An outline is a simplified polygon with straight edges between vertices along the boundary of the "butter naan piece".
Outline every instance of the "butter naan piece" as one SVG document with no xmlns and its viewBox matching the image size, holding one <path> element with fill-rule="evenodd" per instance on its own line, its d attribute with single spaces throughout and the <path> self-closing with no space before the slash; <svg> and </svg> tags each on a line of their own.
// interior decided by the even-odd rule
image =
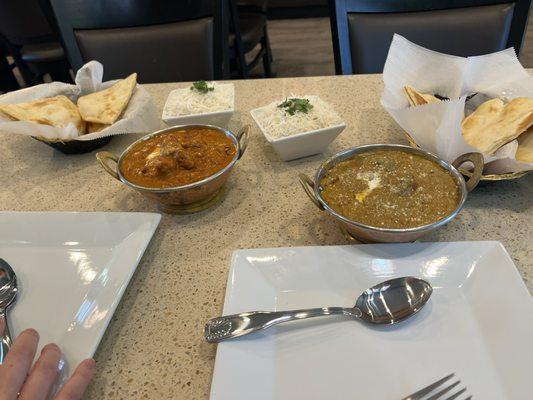
<svg viewBox="0 0 533 400">
<path fill-rule="evenodd" d="M 119 117 L 127 106 L 135 88 L 137 74 L 134 73 L 110 87 L 104 90 L 92 93 L 88 95 L 79 98 L 77 105 L 82 118 L 86 121 L 109 125 L 114 123 Z"/>
<path fill-rule="evenodd" d="M 75 104 L 65 96 L 61 95 L 49 98 L 44 98 L 25 103 L 7 104 L 0 104 L 0 111 L 14 120 L 31 122 L 63 128 L 73 123 L 80 135 L 85 134 L 85 125 Z"/>
<path fill-rule="evenodd" d="M 515 98 L 505 105 L 501 99 L 492 99 L 480 105 L 474 112 L 464 119 L 461 125 L 462 134 L 466 142 L 480 151 L 485 154 L 491 154 L 505 144 L 517 138 L 520 134 L 528 129 L 533 123 L 533 98 Z"/>
<path fill-rule="evenodd" d="M 410 105 L 412 106 L 416 106 L 433 103 L 438 103 L 441 101 L 434 96 L 429 94 L 424 94 L 419 92 L 410 86 L 404 86 L 404 90 L 406 94 Z"/>
<path fill-rule="evenodd" d="M 106 124 L 101 124 L 92 122 L 88 122 L 86 123 L 87 129 L 87 133 L 91 133 L 98 132 L 108 127 L 110 125 Z"/>
<path fill-rule="evenodd" d="M 533 128 L 531 128 L 526 132 L 522 133 L 518 138 L 518 146 L 517 151 L 515 155 L 515 159 L 520 162 L 529 163 L 533 163 Z"/>
</svg>

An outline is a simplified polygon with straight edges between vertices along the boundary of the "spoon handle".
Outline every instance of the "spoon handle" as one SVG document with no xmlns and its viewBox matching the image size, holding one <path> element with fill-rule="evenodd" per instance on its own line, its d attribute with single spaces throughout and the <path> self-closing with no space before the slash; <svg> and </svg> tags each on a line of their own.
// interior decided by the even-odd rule
<svg viewBox="0 0 533 400">
<path fill-rule="evenodd" d="M 256 331 L 270 327 L 277 324 L 290 321 L 322 316 L 335 315 L 346 315 L 358 318 L 361 316 L 361 311 L 357 308 L 329 307 L 317 308 L 274 312 L 258 311 L 249 312 L 213 318 L 206 323 L 204 331 L 204 336 L 207 341 L 212 343 L 216 343 L 223 340 L 240 336 Z"/>
<path fill-rule="evenodd" d="M 5 310 L 0 310 L 0 321 L 2 321 L 4 327 L 1 333 L 0 360 L 0 365 L 2 364 L 5 357 L 11 346 L 12 342 L 8 324 L 6 316 Z"/>
</svg>

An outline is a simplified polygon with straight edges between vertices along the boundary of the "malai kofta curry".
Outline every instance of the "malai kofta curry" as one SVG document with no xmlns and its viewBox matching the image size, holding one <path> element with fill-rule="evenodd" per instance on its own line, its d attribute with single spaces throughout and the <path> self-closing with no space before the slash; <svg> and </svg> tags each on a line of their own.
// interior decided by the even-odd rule
<svg viewBox="0 0 533 400">
<path fill-rule="evenodd" d="M 233 159 L 237 150 L 232 140 L 219 130 L 206 128 L 190 128 L 186 129 L 179 129 L 154 136 L 145 141 L 137 143 L 123 158 L 120 163 L 120 170 L 123 177 L 128 181 L 137 185 L 149 188 L 165 188 L 182 186 L 202 180 L 216 173 L 228 165 Z"/>
<path fill-rule="evenodd" d="M 337 164 L 327 171 L 320 182 L 321 196 L 328 206 L 339 214 L 353 221 L 380 228 L 411 228 L 433 223 L 445 217 L 454 211 L 459 203 L 461 195 L 460 189 L 453 176 L 439 164 L 416 154 L 397 150 L 380 150 L 358 154 Z"/>
</svg>

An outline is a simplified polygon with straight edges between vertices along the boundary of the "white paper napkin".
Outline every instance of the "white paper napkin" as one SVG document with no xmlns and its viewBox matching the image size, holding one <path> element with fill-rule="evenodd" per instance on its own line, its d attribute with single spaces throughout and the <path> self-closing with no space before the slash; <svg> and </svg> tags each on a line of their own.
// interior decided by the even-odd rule
<svg viewBox="0 0 533 400">
<path fill-rule="evenodd" d="M 80 140 L 85 141 L 113 135 L 131 133 L 148 133 L 160 128 L 161 123 L 155 106 L 149 93 L 138 84 L 129 102 L 120 119 L 110 126 L 98 132 L 79 135 L 74 125 L 70 123 L 67 127 L 62 128 L 22 121 L 11 121 L 0 116 L 0 133 L 15 134 L 42 137 L 49 139 Z M 102 82 L 103 72 L 103 66 L 99 62 L 91 61 L 78 70 L 75 81 L 75 85 L 59 82 L 38 85 L 5 94 L 0 97 L 0 104 L 8 104 L 26 102 L 42 98 L 64 95 L 76 102 L 78 97 L 113 86 L 118 80 Z"/>
<path fill-rule="evenodd" d="M 459 155 L 477 150 L 464 141 L 461 132 L 461 123 L 464 117 L 474 110 L 478 105 L 490 98 L 498 97 L 505 101 L 518 97 L 533 97 L 533 78 L 521 65 L 512 48 L 486 55 L 465 58 L 440 53 L 426 49 L 411 42 L 399 35 L 395 34 L 390 47 L 383 74 L 385 87 L 381 97 L 381 104 L 395 120 L 415 141 L 423 149 L 435 153 L 448 162 L 453 162 Z M 505 145 L 492 155 L 485 155 L 485 173 L 500 173 L 533 170 L 533 164 L 520 163 L 515 160 L 515 155 L 518 145 L 516 140 Z M 438 94 L 450 99 L 439 103 L 410 107 L 404 92 L 406 84 L 423 93 Z M 465 97 L 479 93 L 467 102 Z"/>
</svg>

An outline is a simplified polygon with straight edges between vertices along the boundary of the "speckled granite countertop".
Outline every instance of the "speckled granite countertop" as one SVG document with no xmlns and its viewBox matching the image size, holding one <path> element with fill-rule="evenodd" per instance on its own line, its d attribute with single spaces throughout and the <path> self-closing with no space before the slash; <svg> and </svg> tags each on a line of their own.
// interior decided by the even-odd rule
<svg viewBox="0 0 533 400">
<path fill-rule="evenodd" d="M 254 125 L 248 149 L 232 175 L 224 201 L 209 210 L 190 216 L 165 215 L 115 314 L 96 354 L 98 371 L 85 399 L 208 399 L 216 347 L 201 340 L 204 322 L 221 311 L 230 259 L 233 250 L 243 248 L 343 244 L 347 243 L 335 224 L 323 216 L 305 195 L 297 180 L 298 172 L 312 174 L 322 161 L 339 150 L 356 145 L 380 142 L 406 143 L 402 131 L 378 103 L 383 84 L 379 75 L 356 76 L 236 81 L 235 113 L 229 128 L 236 129 L 245 123 L 253 123 L 247 111 L 292 94 L 315 94 L 332 103 L 347 124 L 347 128 L 329 148 L 326 154 L 286 163 L 280 160 Z M 32 139 L 3 135 L 0 144 L 0 210 L 83 211 L 157 211 L 154 204 L 115 181 L 97 163 L 93 154 L 66 156 Z M 459 217 L 435 233 L 425 237 L 424 241 L 501 240 L 510 253 L 530 291 L 533 292 L 533 173 L 516 181 L 496 183 L 477 188 L 469 197 Z M 187 85 L 181 84 L 146 85 L 160 110 L 170 90 Z M 118 153 L 139 136 L 117 137 L 105 149 Z"/>
</svg>

